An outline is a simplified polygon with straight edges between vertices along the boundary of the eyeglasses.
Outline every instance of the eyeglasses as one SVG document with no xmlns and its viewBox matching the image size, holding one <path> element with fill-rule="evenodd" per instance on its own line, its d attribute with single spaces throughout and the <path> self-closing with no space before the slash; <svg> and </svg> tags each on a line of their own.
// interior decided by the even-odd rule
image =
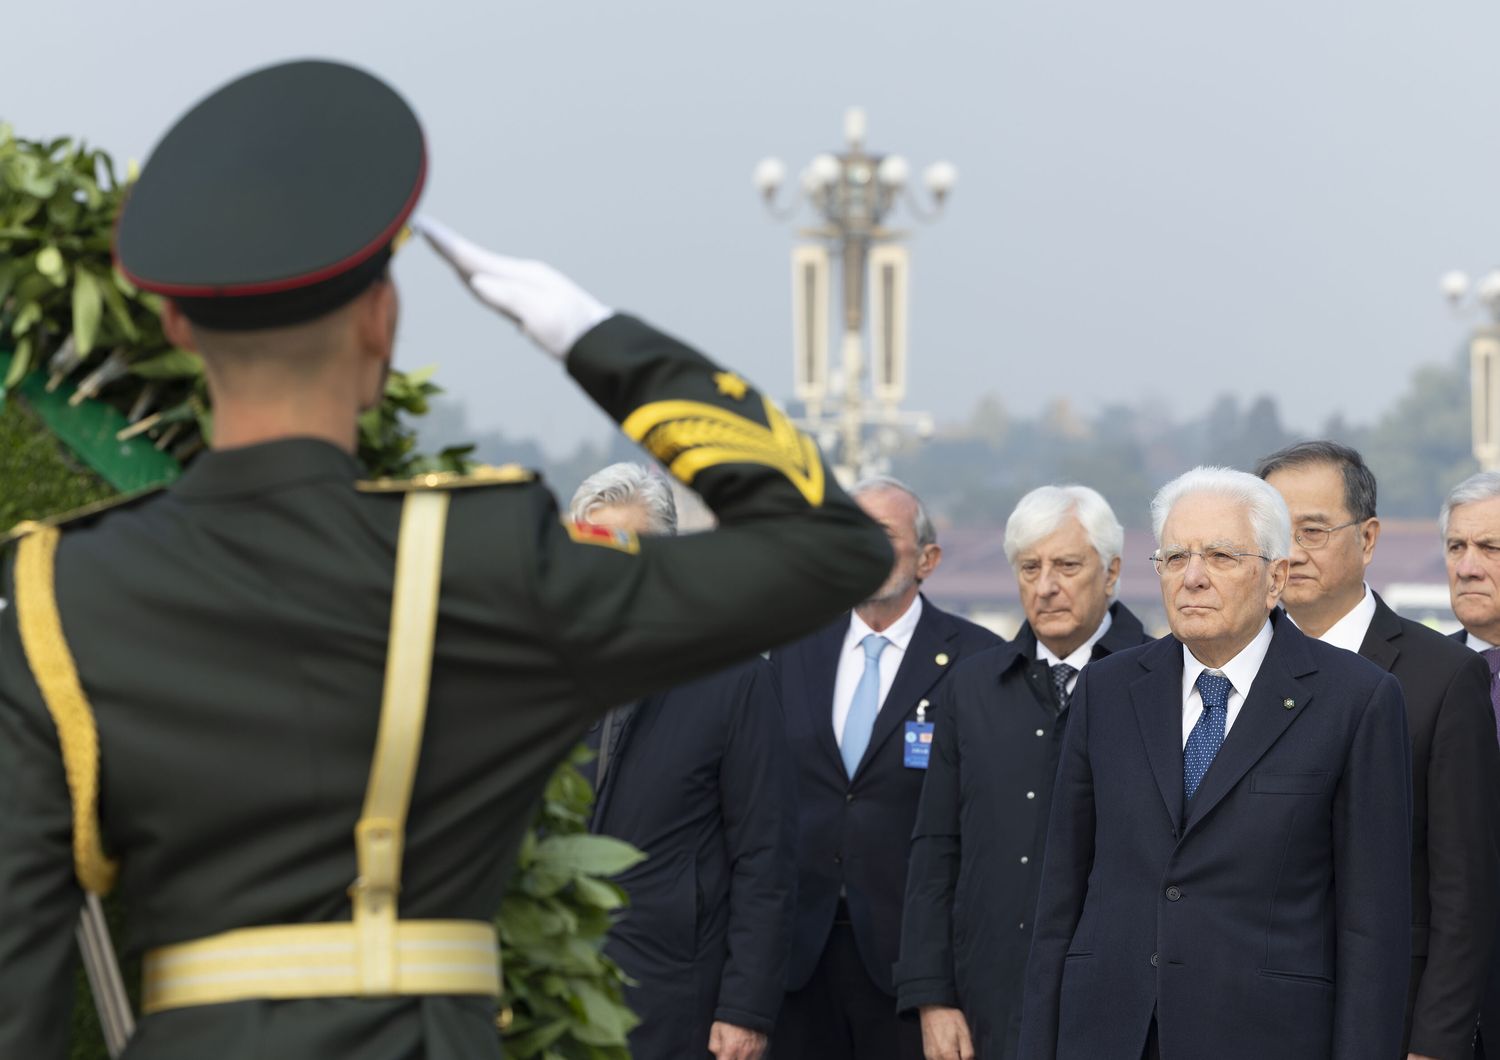
<svg viewBox="0 0 1500 1060">
<path fill-rule="evenodd" d="M 1209 570 L 1219 573 L 1231 573 L 1238 570 L 1243 558 L 1258 558 L 1270 562 L 1272 557 L 1250 552 L 1239 552 L 1224 548 L 1215 548 L 1200 552 L 1185 550 L 1158 551 L 1149 557 L 1158 575 L 1183 573 L 1188 567 L 1193 556 L 1201 557 Z"/>
<path fill-rule="evenodd" d="M 1320 549 L 1326 545 L 1331 534 L 1335 531 L 1357 525 L 1364 520 L 1357 519 L 1331 527 L 1304 527 L 1295 531 L 1293 540 L 1304 549 L 1310 551 Z"/>
</svg>

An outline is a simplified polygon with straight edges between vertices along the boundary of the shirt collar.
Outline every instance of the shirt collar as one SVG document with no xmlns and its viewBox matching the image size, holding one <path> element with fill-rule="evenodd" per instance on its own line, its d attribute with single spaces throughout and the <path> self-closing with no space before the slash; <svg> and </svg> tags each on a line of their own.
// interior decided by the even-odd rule
<svg viewBox="0 0 1500 1060">
<path fill-rule="evenodd" d="M 1107 608 L 1102 620 L 1090 638 L 1076 649 L 1066 658 L 1060 659 L 1038 638 L 1036 643 L 1037 647 L 1037 658 L 1051 666 L 1064 663 L 1072 667 L 1076 671 L 1080 670 L 1091 660 L 1094 647 L 1108 632 L 1112 624 L 1112 615 Z"/>
<path fill-rule="evenodd" d="M 923 598 L 918 594 L 904 613 L 893 623 L 878 634 L 888 640 L 891 646 L 904 653 L 914 632 L 923 609 Z M 867 634 L 874 632 L 856 612 L 851 612 L 851 620 L 844 644 L 845 651 L 859 645 Z"/>
<path fill-rule="evenodd" d="M 1374 596 L 1365 583 L 1363 597 L 1355 606 L 1317 639 L 1343 649 L 1357 653 L 1362 645 L 1376 610 Z"/>
<path fill-rule="evenodd" d="M 351 456 L 330 442 L 309 438 L 288 438 L 241 447 L 209 451 L 199 455 L 185 473 L 170 488 L 177 495 L 190 498 L 213 498 L 244 497 L 315 480 L 329 480 L 352 484 L 361 477 L 359 466 Z"/>
<path fill-rule="evenodd" d="M 1493 648 L 1497 646 L 1483 640 L 1471 632 L 1466 632 L 1466 638 L 1465 643 L 1471 649 L 1477 652 L 1482 652 Z"/>
<path fill-rule="evenodd" d="M 1268 652 L 1273 633 L 1273 626 L 1268 618 L 1254 639 L 1219 670 L 1230 680 L 1234 691 L 1245 697 Z M 1186 644 L 1182 647 L 1184 664 L 1183 688 L 1185 697 L 1195 686 L 1200 673 L 1209 668 L 1196 659 Z"/>
</svg>

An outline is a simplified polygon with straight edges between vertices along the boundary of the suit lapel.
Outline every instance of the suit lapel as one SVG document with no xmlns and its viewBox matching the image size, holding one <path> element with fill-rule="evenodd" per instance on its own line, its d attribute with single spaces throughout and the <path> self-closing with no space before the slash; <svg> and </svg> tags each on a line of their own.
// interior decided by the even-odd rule
<svg viewBox="0 0 1500 1060">
<path fill-rule="evenodd" d="M 805 702 L 810 715 L 809 721 L 817 741 L 841 775 L 845 770 L 833 726 L 833 699 L 840 654 L 848 631 L 850 619 L 846 616 L 814 635 L 814 640 L 803 655 L 803 665 L 806 675 L 808 692 Z"/>
<path fill-rule="evenodd" d="M 878 749 L 900 725 L 908 713 L 957 659 L 957 647 L 949 643 L 955 631 L 944 615 L 924 599 L 922 611 L 890 690 L 883 702 L 873 726 L 870 741 L 855 775 L 859 775 L 874 757 Z M 940 656 L 945 660 L 940 664 L 937 660 Z"/>
<path fill-rule="evenodd" d="M 1277 616 L 1271 644 L 1234 723 L 1200 785 L 1185 824 L 1184 835 L 1193 830 L 1243 777 L 1308 706 L 1312 694 L 1295 677 L 1315 670 L 1305 646 L 1306 637 L 1284 616 Z"/>
<path fill-rule="evenodd" d="M 1376 593 L 1375 598 L 1376 610 L 1358 653 L 1390 672 L 1400 654 L 1399 640 L 1402 635 L 1402 629 L 1399 619 Z"/>
<path fill-rule="evenodd" d="M 1182 729 L 1182 646 L 1176 639 L 1169 636 L 1158 641 L 1143 653 L 1139 660 L 1146 672 L 1130 685 L 1130 693 L 1152 772 L 1162 795 L 1166 810 L 1176 830 L 1180 830 L 1183 798 Z"/>
</svg>

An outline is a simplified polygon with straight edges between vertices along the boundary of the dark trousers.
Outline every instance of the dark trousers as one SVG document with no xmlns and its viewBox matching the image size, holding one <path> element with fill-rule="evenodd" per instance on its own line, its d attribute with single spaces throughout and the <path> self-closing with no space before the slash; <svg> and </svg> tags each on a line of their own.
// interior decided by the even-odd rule
<svg viewBox="0 0 1500 1060">
<path fill-rule="evenodd" d="M 897 1017 L 894 998 L 880 990 L 870 978 L 859 953 L 853 931 L 841 909 L 820 960 L 809 982 L 803 988 L 786 994 L 770 1049 L 770 1060 L 923 1060 L 920 1025 Z"/>
</svg>

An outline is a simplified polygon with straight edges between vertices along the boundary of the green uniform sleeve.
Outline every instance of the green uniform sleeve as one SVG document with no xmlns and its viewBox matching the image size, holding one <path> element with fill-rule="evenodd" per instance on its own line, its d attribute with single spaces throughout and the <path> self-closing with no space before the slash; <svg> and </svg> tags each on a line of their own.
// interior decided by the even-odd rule
<svg viewBox="0 0 1500 1060">
<path fill-rule="evenodd" d="M 814 631 L 870 594 L 889 573 L 892 557 L 885 535 L 842 491 L 812 442 L 792 427 L 780 410 L 737 376 L 635 319 L 615 316 L 590 331 L 569 354 L 568 369 L 590 395 L 675 476 L 698 491 L 719 518 L 719 530 L 669 539 L 589 538 L 560 524 L 554 512 L 538 511 L 537 592 L 559 650 L 589 697 L 610 704 L 720 668 Z"/>
<path fill-rule="evenodd" d="M 71 807 L 55 727 L 43 708 L 21 651 L 13 606 L 0 610 L 0 1057 L 59 1060 L 65 1055 L 72 1008 L 76 954 L 73 929 L 83 900 L 73 873 Z M 7 558 L 2 598 L 14 600 Z"/>
</svg>

